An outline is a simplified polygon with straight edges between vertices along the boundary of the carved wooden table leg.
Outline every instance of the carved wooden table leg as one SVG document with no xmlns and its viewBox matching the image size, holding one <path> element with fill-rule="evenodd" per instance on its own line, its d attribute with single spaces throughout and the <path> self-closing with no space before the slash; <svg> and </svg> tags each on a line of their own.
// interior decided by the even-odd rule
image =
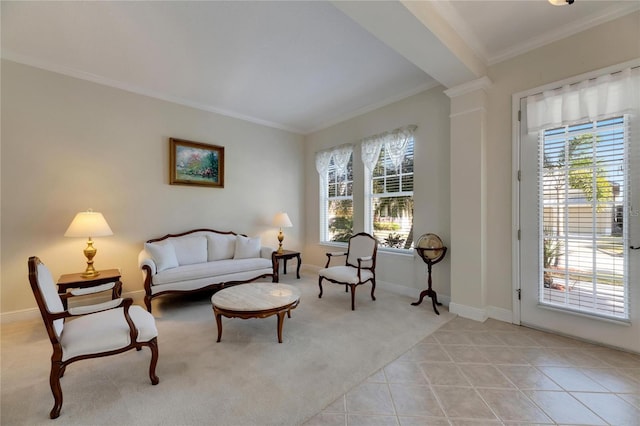
<svg viewBox="0 0 640 426">
<path fill-rule="evenodd" d="M 218 332 L 217 342 L 219 342 L 221 341 L 222 329 L 222 322 L 221 318 L 222 316 L 220 313 L 216 312 L 215 313 L 215 308 L 214 310 L 217 324 L 217 328 Z"/>
<path fill-rule="evenodd" d="M 282 344 L 282 332 L 285 314 L 285 311 L 282 311 L 277 313 L 277 324 L 278 342 Z"/>
</svg>

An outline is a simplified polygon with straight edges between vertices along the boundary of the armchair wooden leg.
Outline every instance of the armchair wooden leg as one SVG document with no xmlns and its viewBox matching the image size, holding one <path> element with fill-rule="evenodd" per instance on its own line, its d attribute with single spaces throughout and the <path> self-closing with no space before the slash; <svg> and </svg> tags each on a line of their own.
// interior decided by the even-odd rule
<svg viewBox="0 0 640 426">
<path fill-rule="evenodd" d="M 354 284 L 349 284 L 349 286 L 351 290 L 351 307 L 352 311 L 355 310 L 355 293 L 356 285 Z"/>
<path fill-rule="evenodd" d="M 318 285 L 319 283 L 320 292 L 318 297 L 321 298 L 323 294 L 323 290 L 322 283 L 323 277 L 321 276 L 319 276 Z"/>
<path fill-rule="evenodd" d="M 60 361 L 52 361 L 50 376 L 50 384 L 53 396 L 54 396 L 54 406 L 50 412 L 50 418 L 54 419 L 59 417 L 63 401 L 63 396 L 61 387 L 60 382 L 60 378 L 64 369 Z"/>
<path fill-rule="evenodd" d="M 376 299 L 374 295 L 376 284 L 374 279 L 372 282 L 371 298 L 375 301 Z"/>
<path fill-rule="evenodd" d="M 148 312 L 152 314 L 151 298 L 149 295 L 145 295 L 144 300 L 145 305 Z"/>
<path fill-rule="evenodd" d="M 151 358 L 149 370 L 149 375 L 152 385 L 156 385 L 159 383 L 159 379 L 156 373 L 156 369 L 158 358 L 158 353 L 157 338 L 153 338 L 149 343 L 149 345 L 151 352 Z"/>
</svg>

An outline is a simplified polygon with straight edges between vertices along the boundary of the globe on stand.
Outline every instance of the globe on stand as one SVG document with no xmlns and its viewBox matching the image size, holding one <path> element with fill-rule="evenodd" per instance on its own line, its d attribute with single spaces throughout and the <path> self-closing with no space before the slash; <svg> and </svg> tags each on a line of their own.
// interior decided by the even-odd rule
<svg viewBox="0 0 640 426">
<path fill-rule="evenodd" d="M 411 304 L 416 306 L 421 304 L 425 296 L 431 297 L 434 311 L 439 315 L 439 311 L 437 310 L 437 306 L 443 305 L 437 301 L 437 294 L 432 288 L 432 265 L 436 264 L 444 258 L 447 251 L 447 249 L 438 235 L 430 233 L 428 233 L 421 236 L 416 244 L 415 248 L 418 254 L 427 265 L 428 267 L 428 288 L 420 293 L 419 300 Z"/>
</svg>

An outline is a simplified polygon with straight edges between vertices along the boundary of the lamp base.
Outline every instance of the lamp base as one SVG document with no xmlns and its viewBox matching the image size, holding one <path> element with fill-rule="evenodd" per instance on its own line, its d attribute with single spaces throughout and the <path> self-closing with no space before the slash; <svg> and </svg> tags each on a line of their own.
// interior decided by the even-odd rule
<svg viewBox="0 0 640 426">
<path fill-rule="evenodd" d="M 84 278 L 94 278 L 100 275 L 100 272 L 96 271 L 92 268 L 91 272 L 88 267 L 87 269 L 84 273 L 81 274 L 81 277 Z"/>
<path fill-rule="evenodd" d="M 279 246 L 277 252 L 277 254 L 283 254 L 283 245 L 282 243 L 284 239 L 284 235 L 282 231 L 282 229 L 280 229 L 278 236 Z"/>
<path fill-rule="evenodd" d="M 94 278 L 98 276 L 99 272 L 94 269 L 93 262 L 93 258 L 97 252 L 97 249 L 94 248 L 92 239 L 89 236 L 87 243 L 87 247 L 83 250 L 84 254 L 87 259 L 87 266 L 84 273 L 80 275 L 83 278 Z"/>
</svg>

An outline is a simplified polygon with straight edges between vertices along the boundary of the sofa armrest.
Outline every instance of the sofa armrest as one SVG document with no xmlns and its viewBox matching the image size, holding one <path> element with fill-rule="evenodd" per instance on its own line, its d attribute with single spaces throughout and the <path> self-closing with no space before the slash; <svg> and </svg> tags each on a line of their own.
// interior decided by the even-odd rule
<svg viewBox="0 0 640 426">
<path fill-rule="evenodd" d="M 263 246 L 260 250 L 260 257 L 263 258 L 271 260 L 272 258 L 272 253 L 277 249 L 270 247 Z"/>
<path fill-rule="evenodd" d="M 138 263 L 141 270 L 144 266 L 148 266 L 152 275 L 155 275 L 157 272 L 157 270 L 155 262 L 151 256 L 147 251 L 143 249 L 139 254 L 138 259 Z"/>
</svg>

